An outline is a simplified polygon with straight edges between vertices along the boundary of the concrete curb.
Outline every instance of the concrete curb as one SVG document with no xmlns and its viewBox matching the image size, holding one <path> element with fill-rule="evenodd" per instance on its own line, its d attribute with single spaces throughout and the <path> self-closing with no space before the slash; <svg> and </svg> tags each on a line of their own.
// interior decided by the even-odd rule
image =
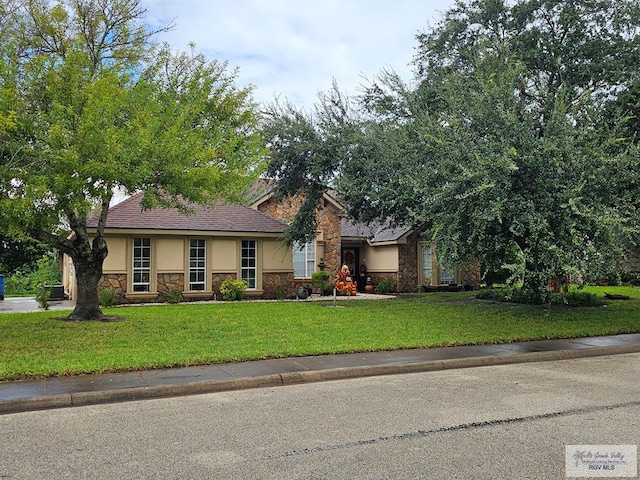
<svg viewBox="0 0 640 480">
<path fill-rule="evenodd" d="M 346 367 L 312 371 L 290 372 L 260 376 L 220 380 L 116 389 L 111 390 L 50 395 L 10 400 L 0 400 L 0 415 L 39 410 L 153 399 L 260 388 L 274 387 L 377 376 L 427 372 L 476 367 L 553 361 L 621 354 L 640 353 L 640 344 L 587 348 L 576 350 L 562 350 L 503 355 L 495 355 L 398 364 Z"/>
</svg>

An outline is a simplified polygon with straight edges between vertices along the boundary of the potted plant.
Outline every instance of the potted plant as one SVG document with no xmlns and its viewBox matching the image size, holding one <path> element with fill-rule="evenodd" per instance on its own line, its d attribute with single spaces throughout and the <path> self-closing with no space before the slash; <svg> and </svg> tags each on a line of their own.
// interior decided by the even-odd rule
<svg viewBox="0 0 640 480">
<path fill-rule="evenodd" d="M 309 297 L 309 293 L 305 287 L 303 286 L 301 286 L 298 291 L 297 294 L 297 298 L 303 300 Z"/>
<path fill-rule="evenodd" d="M 374 286 L 372 282 L 371 277 L 366 277 L 365 290 L 366 293 L 373 293 L 374 291 Z"/>
<path fill-rule="evenodd" d="M 331 277 L 331 273 L 327 271 L 315 271 L 311 277 L 311 281 L 314 287 L 323 295 L 331 295 L 333 288 L 333 283 L 330 282 L 329 279 Z"/>
</svg>

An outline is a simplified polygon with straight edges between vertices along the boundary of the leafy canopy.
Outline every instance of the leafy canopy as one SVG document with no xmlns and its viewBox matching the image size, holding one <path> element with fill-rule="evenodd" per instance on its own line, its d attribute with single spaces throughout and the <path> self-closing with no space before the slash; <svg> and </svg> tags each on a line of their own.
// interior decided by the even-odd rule
<svg viewBox="0 0 640 480">
<path fill-rule="evenodd" d="M 437 241 L 439 261 L 449 265 L 461 265 L 476 257 L 487 271 L 511 271 L 512 281 L 521 280 L 524 272 L 525 286 L 542 296 L 546 282 L 553 276 L 575 274 L 584 280 L 615 267 L 622 259 L 622 246 L 637 233 L 640 186 L 637 128 L 632 115 L 638 111 L 638 100 L 631 94 L 638 89 L 640 50 L 640 4 L 631 0 L 522 0 L 515 2 L 496 0 L 457 1 L 434 28 L 418 36 L 415 83 L 407 85 L 392 71 L 385 71 L 354 101 L 333 93 L 323 98 L 315 116 L 295 117 L 291 111 L 274 112 L 271 122 L 284 128 L 278 139 L 288 139 L 284 144 L 274 143 L 270 170 L 281 182 L 281 192 L 291 193 L 291 187 L 312 191 L 329 178 L 354 218 L 365 221 L 389 218 L 396 224 L 425 228 L 429 237 Z M 306 129 L 304 137 L 287 125 L 293 117 Z M 296 238 L 311 234 L 294 223 L 290 236 Z"/>
<path fill-rule="evenodd" d="M 174 55 L 168 45 L 158 46 L 143 21 L 146 11 L 137 0 L 30 0 L 0 1 L 0 228 L 9 235 L 35 237 L 70 255 L 76 266 L 80 306 L 87 297 L 95 307 L 83 315 L 100 315 L 95 290 L 107 251 L 103 233 L 114 188 L 127 194 L 144 190 L 144 206 L 185 207 L 186 203 L 213 204 L 220 198 L 235 199 L 252 183 L 262 167 L 264 152 L 257 130 L 257 117 L 249 89 L 235 86 L 236 72 L 223 62 L 210 61 L 193 52 Z M 86 220 L 96 213 L 99 218 L 97 232 L 90 241 Z"/>
</svg>

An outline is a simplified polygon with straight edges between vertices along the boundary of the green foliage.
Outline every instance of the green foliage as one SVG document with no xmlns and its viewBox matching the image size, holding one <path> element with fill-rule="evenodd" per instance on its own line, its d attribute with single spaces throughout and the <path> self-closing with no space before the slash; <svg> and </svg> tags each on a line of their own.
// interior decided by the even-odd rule
<svg viewBox="0 0 640 480">
<path fill-rule="evenodd" d="M 406 85 L 393 71 L 385 71 L 354 101 L 333 91 L 321 99 L 313 115 L 296 114 L 291 108 L 273 112 L 272 124 L 281 129 L 277 140 L 273 134 L 271 172 L 286 193 L 310 193 L 315 202 L 323 182 L 336 189 L 350 216 L 360 221 L 389 220 L 392 225 L 428 228 L 427 236 L 437 243 L 439 262 L 456 267 L 477 258 L 489 281 L 524 282 L 523 293 L 545 303 L 548 279 L 564 275 L 589 279 L 612 272 L 624 256 L 625 243 L 632 244 L 640 223 L 640 152 L 626 118 L 636 110 L 633 100 L 640 75 L 640 10 L 635 0 L 580 0 L 571 2 L 524 0 L 517 2 L 459 1 L 434 28 L 418 36 L 415 86 Z M 302 228 L 294 221 L 289 235 L 309 235 L 313 226 Z"/>
<path fill-rule="evenodd" d="M 320 94 L 320 104 L 316 108 L 314 114 L 309 114 L 288 103 L 282 104 L 276 103 L 269 106 L 262 128 L 262 132 L 270 151 L 270 159 L 267 169 L 267 175 L 271 178 L 278 180 L 275 191 L 277 198 L 303 193 L 302 203 L 289 228 L 285 234 L 285 241 L 291 245 L 296 241 L 304 243 L 315 238 L 317 228 L 315 211 L 327 187 L 335 178 L 341 156 L 348 155 L 349 145 L 343 140 L 349 125 L 343 118 L 348 112 L 342 108 L 345 100 L 334 84 L 334 89 L 328 94 Z"/>
<path fill-rule="evenodd" d="M 392 277 L 382 277 L 377 280 L 375 288 L 375 293 L 386 294 L 392 293 L 396 291 L 397 285 L 395 281 Z"/>
<path fill-rule="evenodd" d="M 333 292 L 334 285 L 332 281 L 330 281 L 332 274 L 328 271 L 317 271 L 312 274 L 311 279 L 313 286 L 320 290 L 323 295 L 329 295 Z"/>
<path fill-rule="evenodd" d="M 227 279 L 222 282 L 220 288 L 220 292 L 224 300 L 229 301 L 238 301 L 242 299 L 242 294 L 248 286 L 247 281 L 241 280 Z"/>
<path fill-rule="evenodd" d="M 50 306 L 49 301 L 48 303 L 51 293 L 51 286 L 43 284 L 38 284 L 35 298 L 39 306 L 45 310 L 48 310 Z"/>
<path fill-rule="evenodd" d="M 113 306 L 115 297 L 115 289 L 111 287 L 107 288 L 98 288 L 98 296 L 101 307 L 109 307 Z"/>
<path fill-rule="evenodd" d="M 600 298 L 594 293 L 574 290 L 569 292 L 565 295 L 556 293 L 552 299 L 552 303 L 565 304 L 571 306 L 601 306 L 607 304 L 604 300 Z"/>
<path fill-rule="evenodd" d="M 0 234 L 0 272 L 8 276 L 19 271 L 30 271 L 36 268 L 36 263 L 39 258 L 51 252 L 51 248 L 42 242 L 30 238 L 14 239 Z"/>
<path fill-rule="evenodd" d="M 164 296 L 167 302 L 171 304 L 179 304 L 182 298 L 182 291 L 180 290 L 170 290 L 166 292 L 165 291 Z"/>
<path fill-rule="evenodd" d="M 531 292 L 524 288 L 507 287 L 505 288 L 485 288 L 477 292 L 476 298 L 480 299 L 533 305 L 545 303 L 555 305 L 563 305 L 579 307 L 595 307 L 605 305 L 606 302 L 595 293 L 577 290 L 572 290 L 566 294 L 549 292 L 541 299 L 540 295 L 536 292 Z"/>
<path fill-rule="evenodd" d="M 236 72 L 228 70 L 226 62 L 209 61 L 193 52 L 172 54 L 169 46 L 156 47 L 144 19 L 145 10 L 139 0 L 63 0 L 59 3 L 37 0 L 16 3 L 6 10 L 0 23 L 0 161 L 0 231 L 11 236 L 25 235 L 42 241 L 71 256 L 76 267 L 76 281 L 87 288 L 79 289 L 73 319 L 89 319 L 101 316 L 96 296 L 83 293 L 95 291 L 107 250 L 103 235 L 114 187 L 128 194 L 144 190 L 144 207 L 173 206 L 187 212 L 189 203 L 212 204 L 222 198 L 236 201 L 259 175 L 265 152 L 257 129 L 258 119 L 250 89 L 235 86 Z M 96 213 L 96 231 L 87 231 L 87 221 Z"/>
<path fill-rule="evenodd" d="M 52 284 L 57 283 L 59 276 L 56 263 L 55 258 L 51 257 L 44 257 L 37 261 L 37 269 L 33 278 L 37 286 L 35 298 L 42 309 L 49 310 L 49 300 L 51 293 Z"/>
<path fill-rule="evenodd" d="M 57 268 L 57 263 L 54 257 L 50 256 L 45 256 L 38 259 L 35 263 L 35 269 L 19 270 L 5 278 L 5 295 L 10 296 L 16 296 L 37 295 L 39 292 L 39 285 L 50 285 L 59 283 L 60 279 L 60 274 Z"/>
</svg>

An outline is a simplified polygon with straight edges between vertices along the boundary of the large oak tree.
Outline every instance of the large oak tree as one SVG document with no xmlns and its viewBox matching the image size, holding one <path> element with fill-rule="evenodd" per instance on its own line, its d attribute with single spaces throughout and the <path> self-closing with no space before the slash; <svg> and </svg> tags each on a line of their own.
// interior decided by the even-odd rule
<svg viewBox="0 0 640 480">
<path fill-rule="evenodd" d="M 533 298 L 542 300 L 549 278 L 570 273 L 583 279 L 606 272 L 622 261 L 624 241 L 637 235 L 640 191 L 640 158 L 637 147 L 637 80 L 640 70 L 640 5 L 634 0 L 476 0 L 458 1 L 431 30 L 417 36 L 416 77 L 408 86 L 391 71 L 383 72 L 357 99 L 350 101 L 334 93 L 324 97 L 314 115 L 303 115 L 290 108 L 273 111 L 270 126 L 294 126 L 272 136 L 273 159 L 269 169 L 285 188 L 317 189 L 317 183 L 329 179 L 354 218 L 365 220 L 390 218 L 397 224 L 427 227 L 428 233 L 437 243 L 440 262 L 458 266 L 476 257 L 488 271 L 511 269 L 513 281 L 523 279 Z M 292 238 L 306 236 L 313 230 L 307 226 L 289 234 Z"/>
<path fill-rule="evenodd" d="M 103 235 L 114 188 L 127 193 L 145 191 L 144 206 L 182 207 L 185 203 L 214 204 L 218 198 L 233 199 L 253 181 L 265 156 L 256 127 L 257 118 L 249 89 L 235 87 L 236 71 L 230 71 L 225 63 L 210 61 L 195 53 L 173 55 L 168 47 L 153 45 L 154 33 L 144 25 L 145 10 L 138 0 L 29 0 L 23 1 L 1 0 L 0 13 L 0 228 L 6 234 L 36 238 L 71 256 L 75 266 L 77 285 L 76 307 L 70 318 L 80 320 L 102 318 L 96 290 L 108 250 Z M 100 217 L 95 235 L 88 235 L 87 220 L 92 214 Z"/>
</svg>

